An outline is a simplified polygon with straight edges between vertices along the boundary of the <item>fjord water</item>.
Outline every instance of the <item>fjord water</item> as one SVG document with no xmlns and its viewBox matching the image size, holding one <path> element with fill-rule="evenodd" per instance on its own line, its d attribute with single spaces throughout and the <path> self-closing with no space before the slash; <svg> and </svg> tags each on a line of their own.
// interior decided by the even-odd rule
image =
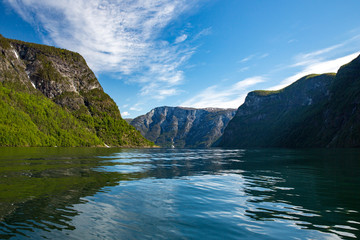
<svg viewBox="0 0 360 240">
<path fill-rule="evenodd" d="M 360 151 L 351 149 L 343 150 L 315 149 L 301 150 L 279 149 L 248 150 L 244 149 L 115 149 L 93 148 L 0 148 L 0 239 L 7 239 L 199 239 L 351 239 L 360 237 Z"/>
</svg>

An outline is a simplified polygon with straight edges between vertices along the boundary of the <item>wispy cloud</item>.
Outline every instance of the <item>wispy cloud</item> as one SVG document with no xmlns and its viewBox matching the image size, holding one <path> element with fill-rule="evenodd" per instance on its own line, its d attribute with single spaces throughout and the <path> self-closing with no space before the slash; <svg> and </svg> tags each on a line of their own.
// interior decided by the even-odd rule
<svg viewBox="0 0 360 240">
<path fill-rule="evenodd" d="M 283 88 L 289 85 L 304 76 L 311 74 L 319 74 L 333 72 L 337 72 L 340 67 L 345 64 L 349 62 L 355 58 L 360 54 L 360 51 L 354 53 L 351 49 L 358 49 L 357 47 L 360 41 L 360 35 L 356 35 L 350 39 L 341 43 L 335 45 L 311 52 L 298 54 L 294 58 L 294 63 L 285 68 L 301 68 L 293 74 L 274 86 L 267 89 L 271 90 L 275 90 Z M 351 54 L 348 53 L 350 50 Z"/>
<path fill-rule="evenodd" d="M 259 59 L 261 59 L 265 58 L 269 56 L 269 53 L 265 53 L 261 55 L 260 54 Z"/>
<path fill-rule="evenodd" d="M 197 7 L 200 0 L 160 0 L 156 1 L 150 0 L 135 1 L 123 0 L 58 0 L 54 1 L 42 0 L 3 0 L 10 4 L 24 19 L 39 28 L 41 32 L 45 32 L 44 38 L 49 43 L 81 53 L 85 58 L 91 68 L 97 72 L 118 72 L 124 80 L 141 84 L 141 95 L 160 96 L 169 96 L 178 92 L 173 88 L 182 82 L 184 77 L 180 67 L 193 55 L 195 48 L 184 43 L 190 36 L 183 34 L 177 37 L 174 43 L 170 43 L 159 37 L 162 30 L 182 14 Z M 208 33 L 210 29 L 206 29 L 192 37 L 197 38 Z"/>
<path fill-rule="evenodd" d="M 249 61 L 255 57 L 255 54 L 251 55 L 250 55 L 240 60 L 239 63 L 244 63 Z"/>
<path fill-rule="evenodd" d="M 319 74 L 333 72 L 337 72 L 338 69 L 343 65 L 349 62 L 355 58 L 360 54 L 360 52 L 358 52 L 342 57 L 330 60 L 318 62 L 315 62 L 306 66 L 303 70 L 292 75 L 281 82 L 281 83 L 271 87 L 267 90 L 276 90 L 281 89 L 300 79 L 300 78 L 310 74 Z"/>
<path fill-rule="evenodd" d="M 193 39 L 193 41 L 195 41 L 205 36 L 211 35 L 212 31 L 212 29 L 213 28 L 209 27 L 207 28 L 206 28 L 201 31 L 197 34 L 195 36 Z"/>
<path fill-rule="evenodd" d="M 295 63 L 289 66 L 292 67 L 303 66 L 307 67 L 307 66 L 321 62 L 327 61 L 333 59 L 342 57 L 350 53 L 354 53 L 354 49 L 358 49 L 358 46 L 360 42 L 360 35 L 356 35 L 351 38 L 345 41 L 338 44 L 321 49 L 306 53 L 301 53 L 295 56 L 294 59 Z"/>
<path fill-rule="evenodd" d="M 238 61 L 238 63 L 246 63 L 252 60 L 258 60 L 263 59 L 269 56 L 269 53 L 265 53 L 261 54 L 257 53 L 258 54 L 252 54 Z"/>
<path fill-rule="evenodd" d="M 250 69 L 250 67 L 248 66 L 244 67 L 243 67 L 238 70 L 238 72 L 244 72 Z"/>
<path fill-rule="evenodd" d="M 201 108 L 209 107 L 230 108 L 237 108 L 243 103 L 249 89 L 249 87 L 253 86 L 257 84 L 265 81 L 264 77 L 260 76 L 255 76 L 238 82 L 226 88 L 225 89 L 218 85 L 214 85 L 210 87 L 206 88 L 206 89 L 196 96 L 182 103 L 181 106 L 187 106 Z"/>
<path fill-rule="evenodd" d="M 175 42 L 176 44 L 179 43 L 184 42 L 186 40 L 188 36 L 186 34 L 182 34 L 182 35 L 176 38 Z"/>
<path fill-rule="evenodd" d="M 121 113 L 122 117 L 125 117 L 130 115 L 130 113 L 126 111 Z"/>
<path fill-rule="evenodd" d="M 143 110 L 140 106 L 143 104 L 140 102 L 138 103 L 137 103 L 131 107 L 130 108 L 131 111 L 142 111 Z"/>
<path fill-rule="evenodd" d="M 323 60 L 326 54 L 335 50 L 343 46 L 344 46 L 345 43 L 341 43 L 330 47 L 319 50 L 312 52 L 304 54 L 298 54 L 295 58 L 296 63 L 292 65 L 292 67 L 301 66 L 306 66 L 306 67 L 310 65 L 315 64 Z"/>
</svg>

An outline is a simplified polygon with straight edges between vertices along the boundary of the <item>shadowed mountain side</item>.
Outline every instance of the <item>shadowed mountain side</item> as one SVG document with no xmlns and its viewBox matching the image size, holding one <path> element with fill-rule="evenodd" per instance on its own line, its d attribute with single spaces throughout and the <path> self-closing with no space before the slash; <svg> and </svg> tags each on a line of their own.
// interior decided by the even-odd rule
<svg viewBox="0 0 360 240">
<path fill-rule="evenodd" d="M 337 74 L 310 75 L 302 78 L 291 85 L 278 91 L 254 91 L 249 93 L 244 104 L 240 106 L 235 116 L 230 122 L 224 132 L 218 146 L 242 148 L 247 147 L 360 147 L 360 139 L 360 56 L 348 64 L 341 67 Z"/>
</svg>

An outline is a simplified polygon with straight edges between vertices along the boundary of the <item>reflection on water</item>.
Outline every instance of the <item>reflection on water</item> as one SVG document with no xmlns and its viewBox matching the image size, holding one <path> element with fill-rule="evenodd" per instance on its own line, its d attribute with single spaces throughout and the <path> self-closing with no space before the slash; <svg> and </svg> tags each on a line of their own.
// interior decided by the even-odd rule
<svg viewBox="0 0 360 240">
<path fill-rule="evenodd" d="M 40 238 L 61 239 L 247 239 L 352 239 L 360 237 L 360 150 L 291 150 L 277 149 L 255 150 L 205 149 L 140 149 L 52 148 L 0 148 L 0 239 Z"/>
</svg>

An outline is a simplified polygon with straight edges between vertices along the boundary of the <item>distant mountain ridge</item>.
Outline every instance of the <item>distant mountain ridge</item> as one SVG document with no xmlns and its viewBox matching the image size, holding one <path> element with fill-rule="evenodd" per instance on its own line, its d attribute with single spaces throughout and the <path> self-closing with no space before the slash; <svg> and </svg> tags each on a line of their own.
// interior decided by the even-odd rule
<svg viewBox="0 0 360 240">
<path fill-rule="evenodd" d="M 166 106 L 156 108 L 144 115 L 138 117 L 131 121 L 131 125 L 141 132 L 144 137 L 163 147 L 170 147 L 174 144 L 174 147 L 187 147 L 191 148 L 200 147 L 198 148 L 210 147 L 222 134 L 225 127 L 233 116 L 235 115 L 236 109 L 229 109 L 209 108 L 201 109 L 182 107 L 171 107 Z"/>
<path fill-rule="evenodd" d="M 0 146 L 128 146 L 152 146 L 151 142 L 143 138 L 139 132 L 123 120 L 115 103 L 103 90 L 97 79 L 80 54 L 63 49 L 38 44 L 22 42 L 17 40 L 7 39 L 0 35 L 0 96 L 2 96 L 0 122 Z"/>
<path fill-rule="evenodd" d="M 349 63 L 341 67 L 337 73 L 305 76 L 289 86 L 279 91 L 253 91 L 248 94 L 244 103 L 238 109 L 236 114 L 224 131 L 223 135 L 216 146 L 237 148 L 262 147 L 360 147 L 360 56 Z"/>
</svg>

